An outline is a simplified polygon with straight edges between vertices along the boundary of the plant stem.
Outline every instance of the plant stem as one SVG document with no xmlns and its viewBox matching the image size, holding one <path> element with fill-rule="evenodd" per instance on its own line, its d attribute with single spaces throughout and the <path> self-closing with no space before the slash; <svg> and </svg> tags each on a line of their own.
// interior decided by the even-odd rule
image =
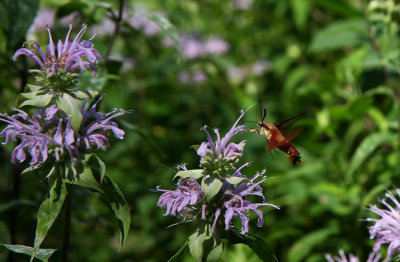
<svg viewBox="0 0 400 262">
<path fill-rule="evenodd" d="M 13 166 L 12 171 L 12 193 L 11 199 L 14 201 L 18 201 L 20 197 L 21 172 L 20 164 L 15 166 Z M 18 215 L 19 213 L 17 208 L 14 208 L 10 210 L 9 215 L 9 228 L 11 240 L 11 244 L 13 244 L 13 245 L 17 243 L 17 235 Z M 7 261 L 10 262 L 15 261 L 15 254 L 14 252 L 10 252 Z"/>
<path fill-rule="evenodd" d="M 124 0 L 120 0 L 119 3 L 119 8 L 118 15 L 115 19 L 115 25 L 113 33 L 105 55 L 104 57 L 104 61 L 102 69 L 102 73 L 105 70 L 106 64 L 109 56 L 111 52 L 112 48 L 120 30 L 120 23 L 122 20 L 123 12 Z"/>
<path fill-rule="evenodd" d="M 61 255 L 61 261 L 63 262 L 67 262 L 67 253 L 69 245 L 70 233 L 71 212 L 71 192 L 69 189 L 65 201 L 65 207 L 64 226 L 64 233 L 62 246 Z"/>
</svg>

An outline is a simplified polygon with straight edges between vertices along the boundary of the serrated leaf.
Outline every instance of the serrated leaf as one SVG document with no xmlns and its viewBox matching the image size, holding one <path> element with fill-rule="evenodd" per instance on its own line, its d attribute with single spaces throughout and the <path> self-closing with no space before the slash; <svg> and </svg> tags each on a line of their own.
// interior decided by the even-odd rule
<svg viewBox="0 0 400 262">
<path fill-rule="evenodd" d="M 60 212 L 68 192 L 65 184 L 61 177 L 56 177 L 52 185 L 48 196 L 44 200 L 41 205 L 38 211 L 37 218 L 37 225 L 35 234 L 34 247 L 34 251 L 38 251 L 43 241 L 54 222 L 58 216 Z"/>
<path fill-rule="evenodd" d="M 310 51 L 314 52 L 327 51 L 349 47 L 361 44 L 367 41 L 368 37 L 367 30 L 364 19 L 351 19 L 332 23 L 325 28 L 317 32 L 311 42 Z"/>
<path fill-rule="evenodd" d="M 236 244 L 241 243 L 245 244 L 251 248 L 257 255 L 263 261 L 267 262 L 274 261 L 278 261 L 272 249 L 266 244 L 264 240 L 254 235 L 250 234 L 243 235 L 236 229 L 232 228 L 228 230 L 227 234 L 227 238 L 230 244 Z"/>
<path fill-rule="evenodd" d="M 24 254 L 28 255 L 32 257 L 33 256 L 38 259 L 44 262 L 47 262 L 48 260 L 55 251 L 58 251 L 55 249 L 40 249 L 35 252 L 34 248 L 28 246 L 20 245 L 14 245 L 0 244 L 0 246 L 4 248 L 12 251 L 16 253 Z"/>
<path fill-rule="evenodd" d="M 174 180 L 177 177 L 186 178 L 190 178 L 197 179 L 202 177 L 206 174 L 203 173 L 203 169 L 192 169 L 194 170 L 190 170 L 178 171 L 177 174 L 174 176 Z"/>
<path fill-rule="evenodd" d="M 204 177 L 201 182 L 201 186 L 205 194 L 206 199 L 209 200 L 213 198 L 220 190 L 223 184 L 224 183 L 217 178 L 208 177 Z"/>
<path fill-rule="evenodd" d="M 188 241 L 185 241 L 185 242 L 181 247 L 168 261 L 169 262 L 176 262 L 181 261 L 180 259 L 184 254 L 187 251 L 188 247 Z"/>
<path fill-rule="evenodd" d="M 246 178 L 234 176 L 230 176 L 230 177 L 225 178 L 226 181 L 231 184 L 236 185 L 240 183 L 244 180 L 246 179 Z"/>
<path fill-rule="evenodd" d="M 75 132 L 78 132 L 81 125 L 82 120 L 83 116 L 82 117 L 81 108 L 83 103 L 82 101 L 72 97 L 72 96 L 66 93 L 63 93 L 63 94 L 57 97 L 56 102 L 57 106 L 63 111 L 67 114 L 67 116 L 71 117 L 71 123 L 72 127 Z"/>
<path fill-rule="evenodd" d="M 102 189 L 104 192 L 104 197 L 110 206 L 114 213 L 117 220 L 118 220 L 118 224 L 120 229 L 120 247 L 121 249 L 126 240 L 129 231 L 131 219 L 128 205 L 121 191 L 115 183 L 109 178 L 106 175 L 103 182 L 101 185 Z"/>
<path fill-rule="evenodd" d="M 379 133 L 375 133 L 371 134 L 365 138 L 364 139 L 358 147 L 355 152 L 351 160 L 350 166 L 349 169 L 349 175 L 351 176 L 360 166 L 372 153 L 377 147 L 384 143 L 396 141 L 396 134 L 394 133 L 382 132 Z"/>
</svg>

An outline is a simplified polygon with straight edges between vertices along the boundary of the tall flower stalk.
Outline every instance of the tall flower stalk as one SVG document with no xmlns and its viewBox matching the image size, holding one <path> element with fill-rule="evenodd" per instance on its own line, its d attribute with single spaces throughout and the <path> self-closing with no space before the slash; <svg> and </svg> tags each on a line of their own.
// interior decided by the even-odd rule
<svg viewBox="0 0 400 262">
<path fill-rule="evenodd" d="M 116 184 L 105 173 L 105 164 L 96 154 L 96 150 L 106 150 L 109 145 L 109 137 L 113 136 L 123 140 L 125 133 L 114 120 L 126 112 L 121 109 L 115 109 L 105 115 L 96 109 L 103 96 L 94 101 L 90 99 L 98 96 L 98 92 L 94 90 L 79 90 L 76 84 L 81 76 L 77 73 L 86 69 L 91 69 L 95 77 L 95 67 L 101 57 L 91 41 L 93 37 L 88 40 L 81 40 L 88 27 L 84 25 L 74 39 L 70 41 L 72 25 L 69 29 L 64 41 L 60 40 L 55 44 L 52 37 L 51 31 L 48 27 L 49 43 L 44 52 L 38 42 L 32 41 L 25 43 L 23 48 L 17 50 L 13 58 L 15 60 L 22 55 L 31 57 L 41 68 L 29 71 L 35 74 L 38 85 L 27 85 L 25 92 L 18 97 L 14 114 L 10 115 L 0 112 L 0 121 L 6 124 L 5 128 L 0 132 L 0 138 L 4 139 L 3 144 L 16 144 L 11 154 L 12 162 L 26 163 L 29 159 L 29 166 L 23 171 L 46 177 L 49 184 L 49 190 L 38 211 L 37 218 L 37 225 L 33 247 L 7 245 L 10 250 L 24 253 L 31 256 L 31 262 L 36 256 L 50 255 L 56 250 L 50 249 L 44 250 L 40 248 L 46 236 L 64 206 L 65 210 L 64 235 L 61 256 L 61 261 L 67 261 L 69 241 L 71 206 L 71 192 L 75 185 L 89 189 L 93 192 L 98 192 L 104 200 L 108 202 L 120 226 L 121 236 L 120 246 L 124 244 L 130 225 L 130 212 L 124 197 Z M 33 114 L 29 113 L 28 107 L 36 109 Z"/>
<path fill-rule="evenodd" d="M 221 240 L 231 234 L 239 234 L 234 225 L 235 220 L 240 221 L 240 238 L 245 239 L 250 230 L 250 220 L 249 216 L 252 212 L 258 216 L 256 226 L 261 227 L 264 221 L 261 207 L 268 206 L 280 209 L 275 205 L 267 203 L 261 185 L 266 181 L 265 170 L 249 178 L 242 171 L 250 164 L 247 163 L 237 166 L 243 153 L 246 141 L 242 141 L 238 143 L 231 142 L 234 136 L 245 131 L 245 125 L 239 125 L 240 120 L 244 117 L 245 112 L 241 112 L 240 116 L 223 138 L 217 129 L 213 129 L 217 140 L 213 140 L 205 125 L 202 129 L 206 135 L 207 140 L 199 145 L 196 152 L 200 159 L 200 169 L 189 170 L 184 164 L 179 165 L 177 174 L 178 182 L 174 190 L 167 190 L 157 187 L 156 191 L 163 192 L 158 201 L 158 206 L 166 209 L 165 215 L 171 215 L 179 217 L 182 222 L 196 221 L 198 226 L 196 232 L 188 238 L 188 243 L 191 254 L 199 261 L 206 259 L 216 258 L 223 252 L 223 244 Z M 211 247 L 205 242 L 212 241 Z M 231 231 L 236 233 L 228 233 Z"/>
</svg>

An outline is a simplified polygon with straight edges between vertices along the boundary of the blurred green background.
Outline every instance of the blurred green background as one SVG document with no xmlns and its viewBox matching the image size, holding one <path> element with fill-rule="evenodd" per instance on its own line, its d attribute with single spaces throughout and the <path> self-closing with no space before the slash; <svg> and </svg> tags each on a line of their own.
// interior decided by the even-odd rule
<svg viewBox="0 0 400 262">
<path fill-rule="evenodd" d="M 84 190 L 75 190 L 73 195 L 71 242 L 69 252 L 70 261 L 167 261 L 194 231 L 190 224 L 167 227 L 177 221 L 175 217 L 165 217 L 156 204 L 160 193 L 150 192 L 157 186 L 168 189 L 174 189 L 172 180 L 178 163 L 187 163 L 188 168 L 198 168 L 199 160 L 191 146 L 205 141 L 205 133 L 199 130 L 204 124 L 226 133 L 239 115 L 240 110 L 262 101 L 267 110 L 267 122 L 279 122 L 306 110 L 309 114 L 296 124 L 304 131 L 292 142 L 302 155 L 303 165 L 292 167 L 282 152 L 269 154 L 265 149 L 263 139 L 253 133 L 243 133 L 236 138 L 248 140 L 242 161 L 251 161 L 252 165 L 244 171 L 249 177 L 266 167 L 268 179 L 264 185 L 266 200 L 281 207 L 279 211 L 267 207 L 263 208 L 265 222 L 263 228 L 256 228 L 256 221 L 252 220 L 250 232 L 264 239 L 272 247 L 280 261 L 323 261 L 325 253 L 336 254 L 340 248 L 366 259 L 374 243 L 369 237 L 365 218 L 371 215 L 367 208 L 369 204 L 377 203 L 386 190 L 399 186 L 398 122 L 399 112 L 399 1 L 291 0 L 227 0 L 223 1 L 125 0 L 119 30 L 105 63 L 99 65 L 97 77 L 93 79 L 90 72 L 84 72 L 80 85 L 95 87 L 106 94 L 100 108 L 105 113 L 116 107 L 130 111 L 118 123 L 127 132 L 124 141 L 112 140 L 110 148 L 100 154 L 107 167 L 107 173 L 121 188 L 131 209 L 132 225 L 125 247 L 118 253 L 119 238 L 117 225 L 112 213 L 100 199 Z M 54 39 L 63 38 L 72 23 L 77 33 L 82 23 L 86 23 L 89 29 L 84 40 L 96 33 L 93 43 L 103 57 L 108 53 L 121 1 L 0 0 L 0 111 L 10 113 L 17 96 L 28 82 L 35 82 L 25 69 L 35 67 L 31 59 L 20 58 L 16 63 L 11 60 L 12 55 L 27 40 L 38 40 L 43 48 L 48 42 L 46 24 L 51 26 Z M 35 227 L 35 215 L 48 186 L 42 177 L 22 176 L 19 186 L 14 184 L 22 166 L 10 165 L 11 145 L 1 148 L 0 189 L 0 243 L 32 245 Z M 220 261 L 259 261 L 247 246 L 228 246 Z M 60 248 L 63 229 L 62 214 L 44 242 L 43 248 Z M 27 257 L 2 253 L 0 261 L 26 261 Z M 259 121 L 258 106 L 253 106 L 246 115 L 246 120 Z M 59 251 L 50 261 L 59 261 Z M 188 253 L 183 261 L 193 261 Z M 250 129 L 256 125 L 246 122 Z"/>
</svg>

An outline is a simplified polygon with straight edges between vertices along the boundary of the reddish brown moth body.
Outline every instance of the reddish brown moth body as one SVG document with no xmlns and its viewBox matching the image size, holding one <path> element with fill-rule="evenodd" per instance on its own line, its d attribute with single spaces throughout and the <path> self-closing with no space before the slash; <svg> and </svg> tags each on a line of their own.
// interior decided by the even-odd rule
<svg viewBox="0 0 400 262">
<path fill-rule="evenodd" d="M 287 120 L 281 122 L 275 123 L 264 122 L 266 115 L 266 109 L 263 109 L 260 102 L 260 112 L 261 120 L 256 123 L 261 129 L 259 130 L 254 128 L 247 131 L 255 132 L 259 135 L 264 137 L 266 141 L 266 150 L 270 151 L 277 148 L 289 155 L 288 159 L 294 166 L 298 163 L 301 164 L 300 155 L 296 148 L 289 142 L 299 134 L 300 130 L 298 129 L 286 136 L 284 135 L 286 131 L 289 126 L 300 118 L 303 117 L 304 113 L 299 114 Z"/>
</svg>

